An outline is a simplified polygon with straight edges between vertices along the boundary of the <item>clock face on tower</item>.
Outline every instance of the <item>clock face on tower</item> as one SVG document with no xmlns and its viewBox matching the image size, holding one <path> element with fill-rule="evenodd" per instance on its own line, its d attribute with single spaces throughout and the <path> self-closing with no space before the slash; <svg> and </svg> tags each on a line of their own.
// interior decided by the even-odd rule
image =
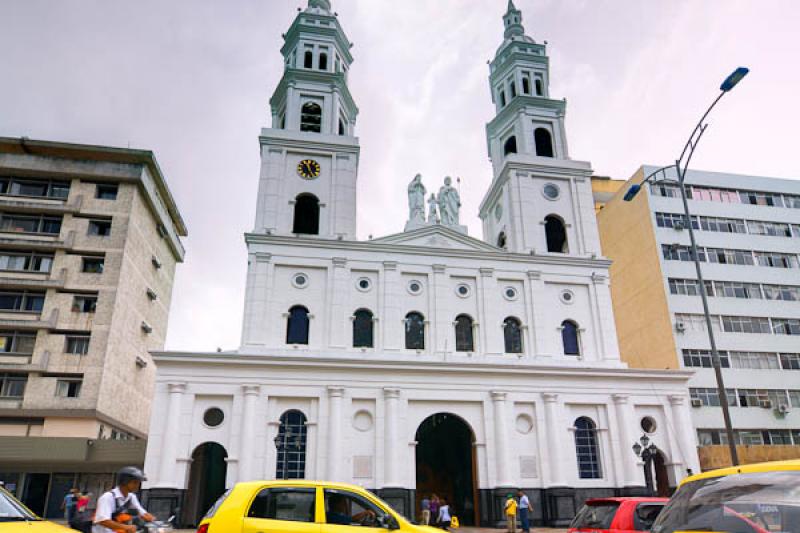
<svg viewBox="0 0 800 533">
<path fill-rule="evenodd" d="M 305 179 L 314 179 L 319 177 L 321 168 L 319 163 L 317 161 L 310 159 L 304 159 L 298 163 L 297 168 L 297 172 L 299 176 Z"/>
</svg>

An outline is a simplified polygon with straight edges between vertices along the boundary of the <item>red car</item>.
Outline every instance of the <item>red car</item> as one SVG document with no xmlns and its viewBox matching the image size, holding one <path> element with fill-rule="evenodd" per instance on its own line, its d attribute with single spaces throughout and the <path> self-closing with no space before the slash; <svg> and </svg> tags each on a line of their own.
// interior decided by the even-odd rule
<svg viewBox="0 0 800 533">
<path fill-rule="evenodd" d="M 653 523 L 663 507 L 669 500 L 665 498 L 621 497 L 617 498 L 600 498 L 587 500 L 570 525 L 567 533 L 621 533 L 643 531 L 649 531 Z"/>
</svg>

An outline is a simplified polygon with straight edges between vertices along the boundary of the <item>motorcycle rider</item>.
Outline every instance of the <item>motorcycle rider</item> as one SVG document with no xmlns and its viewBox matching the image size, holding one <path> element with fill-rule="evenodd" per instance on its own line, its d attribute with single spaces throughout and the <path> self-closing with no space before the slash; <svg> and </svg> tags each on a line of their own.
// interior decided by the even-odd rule
<svg viewBox="0 0 800 533">
<path fill-rule="evenodd" d="M 124 467 L 117 473 L 117 486 L 104 494 L 98 499 L 93 529 L 93 533 L 113 533 L 117 532 L 136 533 L 137 529 L 135 525 L 127 524 L 117 521 L 118 515 L 125 513 L 139 516 L 149 523 L 156 519 L 141 506 L 135 493 L 139 490 L 141 484 L 146 478 L 142 470 L 136 467 Z"/>
</svg>

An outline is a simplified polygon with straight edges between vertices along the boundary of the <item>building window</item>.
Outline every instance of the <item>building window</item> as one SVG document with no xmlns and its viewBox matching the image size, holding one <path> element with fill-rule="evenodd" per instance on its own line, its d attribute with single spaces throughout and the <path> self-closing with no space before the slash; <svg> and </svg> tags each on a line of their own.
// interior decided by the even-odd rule
<svg viewBox="0 0 800 533">
<path fill-rule="evenodd" d="M 365 347 L 370 348 L 374 346 L 374 317 L 371 311 L 364 309 L 358 309 L 353 316 L 353 347 Z"/>
<path fill-rule="evenodd" d="M 100 199 L 109 200 L 116 200 L 118 191 L 118 185 L 114 184 L 96 184 L 96 198 Z"/>
<path fill-rule="evenodd" d="M 61 217 L 30 216 L 20 215 L 0 214 L 0 231 L 18 233 L 39 233 L 52 235 L 56 235 L 60 233 L 61 225 L 62 221 Z"/>
<path fill-rule="evenodd" d="M 0 311 L 33 312 L 37 313 L 42 311 L 45 298 L 45 293 L 22 291 L 13 292 L 13 291 L 0 292 Z"/>
<path fill-rule="evenodd" d="M 512 135 L 505 141 L 504 146 L 504 155 L 507 155 L 511 153 L 517 153 L 517 144 L 516 137 Z"/>
<path fill-rule="evenodd" d="M 21 196 L 65 199 L 68 197 L 70 186 L 69 182 L 45 180 L 32 180 L 16 178 L 0 178 L 0 194 L 15 196 Z"/>
<path fill-rule="evenodd" d="M 328 55 L 325 53 L 320 53 L 319 56 L 319 69 L 324 71 L 328 70 Z"/>
<path fill-rule="evenodd" d="M 562 253 L 568 253 L 567 237 L 565 225 L 562 219 L 554 215 L 548 215 L 545 219 L 545 229 L 547 248 L 547 252 Z"/>
<path fill-rule="evenodd" d="M 763 333 L 767 334 L 771 333 L 770 326 L 770 322 L 768 318 L 764 317 L 730 316 L 721 316 L 723 332 L 746 333 Z"/>
<path fill-rule="evenodd" d="M 498 236 L 497 241 L 497 247 L 503 249 L 505 249 L 507 245 L 507 240 L 505 232 L 501 231 Z"/>
<path fill-rule="evenodd" d="M 522 328 L 521 323 L 516 317 L 508 317 L 503 321 L 504 339 L 504 343 L 505 353 L 514 353 L 519 354 L 523 353 Z"/>
<path fill-rule="evenodd" d="M 780 405 L 788 405 L 786 390 L 764 389 L 737 389 L 739 406 L 742 407 L 749 407 L 776 408 Z"/>
<path fill-rule="evenodd" d="M 791 407 L 796 408 L 800 408 L 800 390 L 789 390 L 788 393 Z M 800 444 L 800 442 L 797 443 Z"/>
<path fill-rule="evenodd" d="M 75 295 L 73 299 L 72 311 L 82 313 L 94 313 L 96 310 L 98 297 L 93 295 Z"/>
<path fill-rule="evenodd" d="M 473 320 L 470 316 L 463 314 L 457 316 L 454 323 L 456 344 L 456 351 L 461 352 L 474 352 Z"/>
<path fill-rule="evenodd" d="M 301 131 L 316 132 L 321 132 L 321 126 L 322 110 L 320 106 L 313 102 L 306 102 L 301 109 Z"/>
<path fill-rule="evenodd" d="M 580 417 L 574 422 L 575 438 L 575 443 L 578 466 L 579 477 L 582 479 L 601 479 L 602 475 L 596 425 L 589 417 Z"/>
<path fill-rule="evenodd" d="M 310 69 L 313 68 L 313 52 L 309 50 L 307 50 L 304 54 L 304 68 Z"/>
<path fill-rule="evenodd" d="M 425 320 L 423 315 L 417 312 L 411 312 L 405 316 L 405 345 L 406 349 L 415 350 L 425 350 Z"/>
<path fill-rule="evenodd" d="M 749 233 L 756 235 L 787 237 L 792 237 L 791 229 L 789 224 L 772 222 L 756 221 L 748 221 L 747 225 L 748 227 Z"/>
<path fill-rule="evenodd" d="M 541 79 L 535 79 L 535 83 L 536 95 L 538 96 L 542 96 L 543 94 L 543 87 Z"/>
<path fill-rule="evenodd" d="M 800 353 L 781 353 L 780 355 L 781 367 L 785 370 L 800 370 Z"/>
<path fill-rule="evenodd" d="M 552 140 L 550 132 L 545 128 L 540 127 L 535 129 L 534 134 L 534 138 L 536 150 L 536 155 L 543 157 L 554 157 L 554 154 Z"/>
<path fill-rule="evenodd" d="M 203 423 L 210 428 L 214 428 L 220 426 L 223 422 L 225 418 L 224 411 L 217 407 L 211 407 L 206 410 L 203 415 Z"/>
<path fill-rule="evenodd" d="M 29 355 L 33 353 L 36 339 L 36 333 L 16 331 L 0 331 L 0 353 L 25 354 Z"/>
<path fill-rule="evenodd" d="M 27 375 L 9 374 L 4 374 L 0 373 L 0 398 L 23 398 L 27 380 Z"/>
<path fill-rule="evenodd" d="M 778 358 L 774 353 L 755 352 L 734 351 L 730 351 L 729 354 L 731 363 L 733 368 L 742 369 L 780 369 Z"/>
<path fill-rule="evenodd" d="M 7 271 L 33 272 L 46 273 L 50 272 L 52 266 L 53 258 L 53 254 L 43 254 L 35 252 L 15 252 L 9 251 L 7 252 L 0 252 L 0 270 Z"/>
<path fill-rule="evenodd" d="M 562 321 L 561 328 L 562 342 L 564 351 L 564 355 L 571 355 L 580 356 L 580 347 L 578 326 L 574 321 L 568 320 Z"/>
<path fill-rule="evenodd" d="M 97 236 L 110 236 L 111 230 L 111 221 L 107 220 L 90 220 L 88 226 L 88 235 Z"/>
<path fill-rule="evenodd" d="M 341 136 L 347 135 L 346 134 L 345 124 L 344 121 L 340 118 L 338 124 L 338 134 Z"/>
<path fill-rule="evenodd" d="M 530 81 L 527 75 L 524 75 L 522 79 L 522 90 L 523 94 L 529 95 L 530 93 Z"/>
<path fill-rule="evenodd" d="M 309 332 L 310 326 L 309 313 L 308 309 L 302 306 L 294 306 L 289 310 L 289 314 L 287 322 L 287 329 L 286 344 L 308 345 L 309 341 Z"/>
<path fill-rule="evenodd" d="M 690 396 L 692 400 L 699 400 L 703 406 L 717 407 L 721 406 L 718 390 L 715 388 L 690 388 Z M 735 389 L 725 389 L 729 407 L 733 407 L 737 406 L 737 398 Z"/>
<path fill-rule="evenodd" d="M 290 410 L 283 413 L 280 418 L 280 424 L 277 436 L 275 440 L 277 449 L 276 472 L 276 479 L 304 479 L 305 475 L 306 454 L 307 420 L 305 415 L 297 410 Z"/>
<path fill-rule="evenodd" d="M 701 251 L 699 260 L 704 261 L 706 256 L 709 263 L 747 265 L 754 265 L 753 253 L 747 250 L 724 249 L 710 248 L 705 248 L 705 256 Z"/>
<path fill-rule="evenodd" d="M 796 255 L 773 252 L 762 252 L 756 251 L 754 254 L 758 265 L 776 268 L 798 268 L 798 260 Z"/>
<path fill-rule="evenodd" d="M 800 301 L 800 287 L 796 286 L 766 285 L 763 285 L 764 297 L 769 300 Z"/>
<path fill-rule="evenodd" d="M 104 269 L 104 258 L 100 257 L 82 257 L 82 272 L 89 273 L 102 274 Z"/>
<path fill-rule="evenodd" d="M 714 217 L 708 217 L 702 216 L 699 220 L 700 230 L 727 233 L 736 233 L 743 234 L 747 233 L 744 221 L 739 219 L 733 219 Z M 693 218 L 693 228 L 697 227 L 697 220 Z"/>
<path fill-rule="evenodd" d="M 696 296 L 699 295 L 697 280 L 687 279 L 682 279 L 668 278 L 668 284 L 671 294 L 678 295 Z M 713 296 L 715 295 L 711 281 L 705 281 L 706 292 L 708 296 Z"/>
<path fill-rule="evenodd" d="M 708 368 L 713 368 L 713 363 L 710 350 L 685 349 L 682 350 L 684 365 L 685 367 Z M 718 352 L 721 367 L 726 368 L 730 368 L 730 360 L 727 352 Z"/>
<path fill-rule="evenodd" d="M 88 354 L 90 341 L 90 335 L 67 335 L 66 340 L 65 353 L 71 354 L 82 355 Z"/>
<path fill-rule="evenodd" d="M 752 191 L 740 191 L 739 194 L 742 203 L 754 205 L 769 206 L 783 207 L 782 197 L 778 194 Z"/>
<path fill-rule="evenodd" d="M 501 90 L 499 93 L 499 98 L 501 107 L 505 107 L 506 105 L 506 99 L 504 91 Z"/>
<path fill-rule="evenodd" d="M 773 318 L 772 321 L 772 330 L 774 334 L 785 335 L 800 335 L 800 319 L 795 319 Z"/>
<path fill-rule="evenodd" d="M 762 299 L 760 284 L 755 283 L 735 282 L 721 281 L 714 281 L 714 294 L 719 297 L 728 297 L 746 299 Z"/>
<path fill-rule="evenodd" d="M 293 227 L 293 233 L 302 234 L 315 235 L 319 235 L 320 204 L 319 199 L 312 194 L 306 193 L 297 196 L 295 201 Z"/>
<path fill-rule="evenodd" d="M 512 80 L 509 85 L 510 89 L 510 93 L 512 98 L 516 97 L 517 96 L 517 92 L 515 83 Z"/>
<path fill-rule="evenodd" d="M 79 396 L 82 384 L 82 380 L 57 380 L 55 394 L 57 397 L 68 398 L 78 398 Z"/>
</svg>

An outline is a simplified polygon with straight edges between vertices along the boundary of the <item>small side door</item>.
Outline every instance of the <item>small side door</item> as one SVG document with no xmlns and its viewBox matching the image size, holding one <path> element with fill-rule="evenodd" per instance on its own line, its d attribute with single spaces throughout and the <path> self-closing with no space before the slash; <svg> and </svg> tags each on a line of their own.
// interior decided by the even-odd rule
<svg viewBox="0 0 800 533">
<path fill-rule="evenodd" d="M 389 512 L 358 493 L 343 489 L 323 488 L 324 518 L 321 533 L 388 533 L 390 522 L 393 518 Z"/>
<path fill-rule="evenodd" d="M 259 491 L 244 512 L 244 516 L 242 524 L 242 533 L 320 533 L 320 525 L 316 520 L 316 499 L 317 495 L 315 487 L 265 487 Z"/>
</svg>

